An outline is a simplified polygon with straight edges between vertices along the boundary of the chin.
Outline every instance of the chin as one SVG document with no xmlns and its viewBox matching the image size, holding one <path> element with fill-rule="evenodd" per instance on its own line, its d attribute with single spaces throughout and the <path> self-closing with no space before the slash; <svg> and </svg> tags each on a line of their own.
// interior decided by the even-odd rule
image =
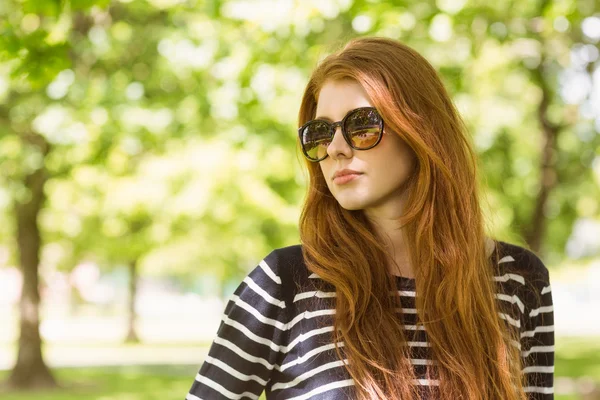
<svg viewBox="0 0 600 400">
<path fill-rule="evenodd" d="M 360 206 L 353 206 L 355 207 L 349 206 L 345 206 L 342 204 L 339 205 L 346 210 L 351 211 L 355 211 L 364 209 Z"/>
<path fill-rule="evenodd" d="M 364 202 L 354 201 L 350 201 L 346 199 L 337 199 L 339 205 L 343 208 L 347 210 L 352 211 L 361 210 L 365 208 L 365 206 Z"/>
</svg>

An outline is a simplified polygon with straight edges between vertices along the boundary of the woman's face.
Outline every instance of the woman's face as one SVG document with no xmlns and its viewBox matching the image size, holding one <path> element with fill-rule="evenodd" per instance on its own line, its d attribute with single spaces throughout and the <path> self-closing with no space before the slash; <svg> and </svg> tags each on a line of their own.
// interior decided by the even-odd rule
<svg viewBox="0 0 600 400">
<path fill-rule="evenodd" d="M 327 149 L 328 157 L 319 162 L 321 169 L 330 191 L 342 207 L 349 210 L 364 210 L 368 213 L 381 214 L 396 214 L 403 209 L 403 201 L 404 185 L 414 170 L 415 160 L 414 153 L 398 136 L 385 127 L 382 139 L 375 147 L 367 150 L 356 150 L 350 147 L 342 135 L 341 128 L 337 127 L 334 137 Z M 359 107 L 373 106 L 362 86 L 353 80 L 334 81 L 328 80 L 322 87 L 317 101 L 316 118 L 339 121 L 351 110 Z M 332 179 L 336 172 L 343 169 L 351 169 L 360 173 L 357 177 L 347 182 Z"/>
</svg>

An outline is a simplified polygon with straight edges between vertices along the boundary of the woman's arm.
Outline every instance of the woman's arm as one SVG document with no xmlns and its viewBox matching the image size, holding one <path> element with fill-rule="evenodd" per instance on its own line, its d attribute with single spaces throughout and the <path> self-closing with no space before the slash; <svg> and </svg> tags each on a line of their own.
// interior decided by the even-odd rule
<svg viewBox="0 0 600 400">
<path fill-rule="evenodd" d="M 554 399 L 554 347 L 555 341 L 554 324 L 553 301 L 548 270 L 537 256 L 532 253 L 532 260 L 530 266 L 534 270 L 533 290 L 526 296 L 524 320 L 525 324 L 521 332 L 521 348 L 527 384 L 525 388 L 529 399 L 542 400 Z"/>
<path fill-rule="evenodd" d="M 212 400 L 229 399 L 258 399 L 271 377 L 272 372 L 279 356 L 281 346 L 285 346 L 287 315 L 286 305 L 282 295 L 281 284 L 277 266 L 277 259 L 272 253 L 264 259 L 242 281 L 226 305 L 217 334 L 185 400 L 208 399 Z"/>
</svg>

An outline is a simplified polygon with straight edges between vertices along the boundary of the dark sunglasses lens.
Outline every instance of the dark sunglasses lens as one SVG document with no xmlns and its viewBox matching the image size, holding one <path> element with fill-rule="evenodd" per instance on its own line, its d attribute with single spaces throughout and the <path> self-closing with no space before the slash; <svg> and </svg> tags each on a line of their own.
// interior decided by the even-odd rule
<svg viewBox="0 0 600 400">
<path fill-rule="evenodd" d="M 330 126 L 326 123 L 321 121 L 314 121 L 305 126 L 301 132 L 301 140 L 303 148 L 308 157 L 313 160 L 317 160 L 323 158 L 326 154 L 327 148 L 331 140 Z"/>
<path fill-rule="evenodd" d="M 383 122 L 381 117 L 376 110 L 372 109 L 363 110 L 359 110 L 348 116 L 345 126 L 345 129 L 352 141 L 353 146 L 358 149 L 366 149 L 375 145 L 379 139 L 382 132 Z"/>
</svg>

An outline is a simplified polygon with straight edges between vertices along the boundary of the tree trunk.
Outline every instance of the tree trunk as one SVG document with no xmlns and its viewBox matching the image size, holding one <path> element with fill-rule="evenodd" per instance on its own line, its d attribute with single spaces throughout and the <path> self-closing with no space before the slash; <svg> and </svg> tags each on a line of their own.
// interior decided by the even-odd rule
<svg viewBox="0 0 600 400">
<path fill-rule="evenodd" d="M 541 45 L 540 63 L 531 72 L 532 79 L 540 88 L 542 96 L 536 112 L 542 133 L 543 141 L 541 148 L 540 175 L 540 185 L 530 225 L 523 232 L 523 236 L 529 248 L 537 253 L 541 252 L 541 246 L 546 232 L 547 224 L 546 209 L 551 193 L 558 183 L 556 167 L 558 156 L 557 139 L 564 126 L 553 124 L 548 118 L 548 110 L 552 100 L 553 94 L 546 71 L 547 59 L 545 48 L 548 45 L 543 37 L 535 33 L 536 38 Z M 537 15 L 544 15 L 551 2 L 547 0 L 542 0 L 539 6 L 539 11 Z"/>
<path fill-rule="evenodd" d="M 139 338 L 136 331 L 136 321 L 135 300 L 137 296 L 137 281 L 138 277 L 137 270 L 137 259 L 129 262 L 129 287 L 128 310 L 128 333 L 126 339 L 126 343 L 139 343 Z"/>
<path fill-rule="evenodd" d="M 13 205 L 17 229 L 17 245 L 23 280 L 20 302 L 20 331 L 17 360 L 8 380 L 9 386 L 16 388 L 44 388 L 56 386 L 56 382 L 49 369 L 44 362 L 41 349 L 42 345 L 39 329 L 40 321 L 40 302 L 38 268 L 41 243 L 39 228 L 37 219 L 44 202 L 44 186 L 47 179 L 44 167 L 42 167 L 25 176 L 24 185 L 28 192 L 25 198 L 15 198 Z M 41 153 L 45 158 L 49 150 L 49 146 L 43 137 L 32 133 L 21 135 L 24 141 L 38 148 Z"/>
</svg>

